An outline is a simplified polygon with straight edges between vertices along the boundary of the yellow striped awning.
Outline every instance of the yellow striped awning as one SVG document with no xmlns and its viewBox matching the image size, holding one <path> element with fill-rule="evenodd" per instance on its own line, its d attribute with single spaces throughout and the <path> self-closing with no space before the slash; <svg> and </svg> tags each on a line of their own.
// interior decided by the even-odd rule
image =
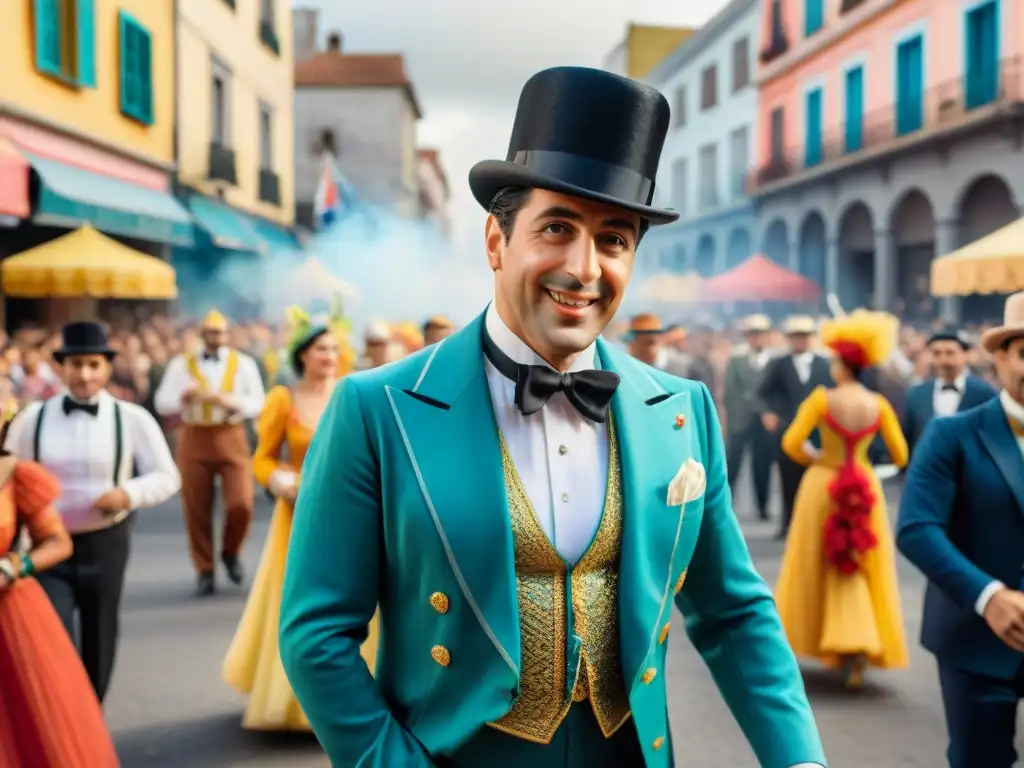
<svg viewBox="0 0 1024 768">
<path fill-rule="evenodd" d="M 30 298 L 167 299 L 177 298 L 176 275 L 174 268 L 161 260 L 130 248 L 86 225 L 78 229 L 44 244 L 7 258 L 0 265 L 0 280 L 5 294 L 12 297 Z"/>
<path fill-rule="evenodd" d="M 933 260 L 931 271 L 931 293 L 936 296 L 964 296 L 976 294 L 1011 293 L 1024 290 L 1024 217 L 949 254 Z"/>
</svg>

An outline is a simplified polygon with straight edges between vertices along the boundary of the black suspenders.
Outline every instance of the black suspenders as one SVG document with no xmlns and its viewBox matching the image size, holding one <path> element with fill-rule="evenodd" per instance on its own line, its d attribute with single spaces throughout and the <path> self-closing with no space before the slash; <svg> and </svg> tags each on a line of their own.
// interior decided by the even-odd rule
<svg viewBox="0 0 1024 768">
<path fill-rule="evenodd" d="M 119 402 L 115 398 L 114 403 L 115 439 L 115 458 L 113 466 L 113 487 L 119 487 L 121 480 L 121 466 L 123 458 L 123 419 Z M 39 412 L 35 426 L 33 438 L 33 457 L 36 462 L 40 462 L 40 444 L 43 419 L 48 405 L 57 397 L 43 402 Z"/>
</svg>

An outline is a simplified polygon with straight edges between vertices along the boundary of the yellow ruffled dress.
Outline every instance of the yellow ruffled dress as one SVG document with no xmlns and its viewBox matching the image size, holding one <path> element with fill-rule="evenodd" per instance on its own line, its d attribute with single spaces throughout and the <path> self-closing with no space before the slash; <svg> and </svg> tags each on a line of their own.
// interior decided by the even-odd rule
<svg viewBox="0 0 1024 768">
<path fill-rule="evenodd" d="M 879 395 L 879 422 L 867 429 L 853 434 L 829 418 L 827 389 L 819 386 L 804 402 L 781 440 L 784 452 L 795 461 L 807 465 L 797 496 L 776 590 L 777 609 L 795 655 L 817 659 L 830 667 L 841 667 L 847 657 L 862 656 L 870 666 L 901 669 L 909 664 L 897 579 L 895 545 L 882 489 L 866 454 L 875 436 L 880 432 L 894 463 L 902 468 L 908 460 L 907 444 L 890 403 Z M 830 486 L 842 466 L 850 459 L 864 471 L 875 500 L 867 521 L 878 544 L 860 556 L 858 570 L 845 574 L 827 560 L 825 544 L 826 522 L 834 508 Z M 815 428 L 821 433 L 822 456 L 812 460 L 802 448 Z"/>
<path fill-rule="evenodd" d="M 223 681 L 250 697 L 243 718 L 243 727 L 252 730 L 276 731 L 287 730 L 310 730 L 310 726 L 288 682 L 279 656 L 278 635 L 282 592 L 287 552 L 292 523 L 293 507 L 287 500 L 279 499 L 275 508 L 267 539 L 242 618 L 223 664 Z M 291 393 L 287 387 L 279 386 L 270 391 L 258 427 L 258 444 L 253 460 L 254 473 L 258 482 L 266 488 L 274 471 L 281 469 L 299 471 L 313 435 L 313 429 L 301 420 L 293 405 Z M 361 650 L 363 658 L 372 669 L 376 660 L 378 629 L 375 616 Z M 280 460 L 286 445 L 288 462 Z"/>
</svg>

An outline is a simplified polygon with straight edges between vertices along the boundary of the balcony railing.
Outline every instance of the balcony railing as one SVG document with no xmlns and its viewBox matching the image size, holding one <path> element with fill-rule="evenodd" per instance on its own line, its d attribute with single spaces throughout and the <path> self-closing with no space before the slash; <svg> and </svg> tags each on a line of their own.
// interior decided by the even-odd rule
<svg viewBox="0 0 1024 768">
<path fill-rule="evenodd" d="M 781 0 L 772 0 L 770 11 L 770 40 L 760 53 L 760 60 L 762 64 L 767 64 L 783 55 L 790 49 L 782 20 L 782 13 Z"/>
<path fill-rule="evenodd" d="M 260 169 L 258 180 L 258 194 L 261 201 L 276 205 L 280 205 L 281 201 L 280 196 L 280 184 L 278 175 L 272 171 L 267 169 Z"/>
<path fill-rule="evenodd" d="M 872 150 L 883 150 L 899 141 L 921 133 L 953 129 L 967 121 L 978 110 L 984 107 L 1024 104 L 1024 58 L 1005 59 L 996 67 L 972 69 L 966 76 L 936 86 L 926 91 L 920 99 L 903 101 L 865 114 L 861 121 L 843 124 L 824 131 L 818 140 L 787 147 L 752 173 L 747 186 L 751 191 L 809 170 L 823 167 L 840 160 L 852 158 Z"/>
<path fill-rule="evenodd" d="M 227 182 L 233 185 L 237 184 L 236 165 L 235 154 L 233 150 L 217 142 L 211 142 L 209 150 L 209 163 L 208 176 L 210 180 L 218 180 Z"/>
<path fill-rule="evenodd" d="M 272 51 L 276 55 L 280 55 L 280 44 L 272 21 L 265 19 L 261 19 L 259 25 L 259 37 L 262 43 Z"/>
</svg>

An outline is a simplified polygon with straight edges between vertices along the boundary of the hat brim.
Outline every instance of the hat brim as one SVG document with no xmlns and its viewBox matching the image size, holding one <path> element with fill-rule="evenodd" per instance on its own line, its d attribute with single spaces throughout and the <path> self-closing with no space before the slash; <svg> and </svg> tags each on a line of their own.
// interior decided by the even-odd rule
<svg viewBox="0 0 1024 768">
<path fill-rule="evenodd" d="M 62 348 L 53 352 L 52 357 L 58 364 L 62 364 L 68 357 L 81 356 L 99 355 L 103 356 L 109 361 L 117 356 L 117 352 L 109 347 L 83 347 L 81 348 Z"/>
<path fill-rule="evenodd" d="M 636 203 L 567 183 L 555 178 L 538 174 L 520 165 L 508 161 L 486 160 L 473 165 L 469 174 L 469 182 L 472 193 L 477 201 L 485 210 L 489 210 L 493 199 L 498 192 L 509 187 L 519 187 L 543 189 L 621 208 L 638 214 L 654 225 L 669 224 L 679 219 L 679 212 Z"/>
<path fill-rule="evenodd" d="M 981 336 L 979 342 L 982 348 L 989 353 L 993 353 L 1009 340 L 1024 336 L 1024 324 L 1023 325 L 1003 326 L 992 328 L 984 332 Z"/>
</svg>

